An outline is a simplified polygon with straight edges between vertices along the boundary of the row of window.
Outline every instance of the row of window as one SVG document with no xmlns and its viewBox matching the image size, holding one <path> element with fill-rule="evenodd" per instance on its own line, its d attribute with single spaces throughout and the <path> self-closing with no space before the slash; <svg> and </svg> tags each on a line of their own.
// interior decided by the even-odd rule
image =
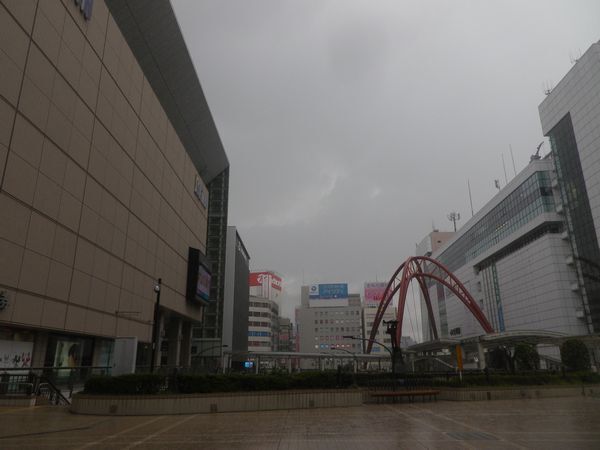
<svg viewBox="0 0 600 450">
<path fill-rule="evenodd" d="M 338 315 L 341 316 L 341 315 L 350 316 L 356 315 L 356 316 L 360 315 L 360 311 L 356 310 L 346 310 L 344 311 L 321 311 L 315 312 L 315 314 L 321 317 L 334 316 Z"/>
<path fill-rule="evenodd" d="M 249 317 L 266 317 L 270 318 L 271 317 L 271 313 L 265 312 L 258 312 L 250 311 L 249 313 Z"/>
<path fill-rule="evenodd" d="M 534 173 L 455 242 L 442 253 L 438 258 L 450 271 L 454 271 L 493 246 L 542 213 L 552 211 L 556 208 L 552 191 L 550 173 L 546 171 Z"/>
<path fill-rule="evenodd" d="M 352 333 L 359 332 L 361 331 L 360 327 L 321 327 L 319 328 L 315 328 L 315 333 L 332 332 L 347 332 Z"/>
<path fill-rule="evenodd" d="M 266 347 L 270 348 L 271 347 L 271 343 L 270 342 L 258 341 L 248 341 L 248 346 L 251 347 Z"/>
<path fill-rule="evenodd" d="M 345 324 L 343 323 L 352 324 L 357 324 L 360 322 L 357 320 L 347 320 L 321 319 L 317 319 L 319 320 L 315 320 L 315 324 Z"/>
<path fill-rule="evenodd" d="M 324 343 L 326 344 L 315 344 L 315 349 L 334 349 L 339 348 L 356 349 L 360 349 L 360 348 L 359 344 L 328 344 Z"/>
<path fill-rule="evenodd" d="M 248 336 L 257 337 L 271 337 L 272 335 L 272 333 L 271 332 L 263 331 L 248 331 Z"/>
<path fill-rule="evenodd" d="M 268 327 L 270 328 L 272 326 L 270 322 L 254 321 L 249 321 L 248 324 L 249 326 L 264 327 Z"/>
</svg>

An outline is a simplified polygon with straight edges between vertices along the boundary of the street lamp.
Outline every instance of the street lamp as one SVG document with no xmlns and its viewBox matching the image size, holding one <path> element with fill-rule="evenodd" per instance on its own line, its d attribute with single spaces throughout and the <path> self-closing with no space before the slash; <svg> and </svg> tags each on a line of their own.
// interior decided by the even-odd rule
<svg viewBox="0 0 600 450">
<path fill-rule="evenodd" d="M 354 373 L 358 372 L 357 371 L 358 365 L 358 361 L 355 353 L 345 349 L 337 347 L 335 347 L 331 350 L 336 350 L 345 352 L 351 355 L 353 355 L 352 356 L 354 360 Z"/>
<path fill-rule="evenodd" d="M 357 336 L 342 336 L 343 338 L 348 339 L 356 340 L 360 340 L 364 342 L 372 342 L 377 344 L 384 348 L 390 355 L 392 366 L 392 372 L 395 377 L 394 360 L 393 351 L 389 347 L 382 343 L 374 339 L 370 339 L 364 338 Z"/>
<path fill-rule="evenodd" d="M 152 356 L 150 368 L 150 372 L 153 374 L 154 370 L 158 345 L 158 340 L 160 323 L 159 318 L 160 298 L 162 279 L 158 278 L 157 282 L 154 287 L 154 291 L 156 294 L 156 299 L 154 307 L 154 318 L 152 338 Z"/>
</svg>

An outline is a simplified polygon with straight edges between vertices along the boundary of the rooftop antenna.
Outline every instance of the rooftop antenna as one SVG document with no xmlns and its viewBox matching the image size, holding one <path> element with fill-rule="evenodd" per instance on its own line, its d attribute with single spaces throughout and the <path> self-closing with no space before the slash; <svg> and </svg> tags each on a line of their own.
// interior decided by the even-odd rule
<svg viewBox="0 0 600 450">
<path fill-rule="evenodd" d="M 543 87 L 543 91 L 546 96 L 550 95 L 553 89 L 552 83 L 550 82 L 544 82 Z"/>
<path fill-rule="evenodd" d="M 517 174 L 516 169 L 514 158 L 513 152 L 511 144 L 509 144 L 509 146 L 512 162 L 514 172 L 515 178 Z"/>
<path fill-rule="evenodd" d="M 506 168 L 504 157 L 503 153 L 501 153 L 501 156 L 503 167 L 505 178 L 505 184 L 508 184 L 508 182 Z"/>
<path fill-rule="evenodd" d="M 495 187 L 500 191 L 501 189 L 500 181 L 499 179 L 495 179 L 494 182 Z"/>
<path fill-rule="evenodd" d="M 452 211 L 447 216 L 448 220 L 452 222 L 453 222 L 454 228 L 454 232 L 456 232 L 457 231 L 456 222 L 460 220 L 460 213 L 459 213 Z"/>
<path fill-rule="evenodd" d="M 470 180 L 469 179 L 467 180 L 469 196 L 471 212 L 472 213 L 472 217 L 474 216 L 474 212 L 473 208 L 472 197 L 470 184 Z"/>
<path fill-rule="evenodd" d="M 544 141 L 542 141 L 537 147 L 536 153 L 530 157 L 530 162 L 536 160 L 540 160 L 541 158 L 539 154 L 540 152 L 540 150 L 544 143 Z"/>
</svg>

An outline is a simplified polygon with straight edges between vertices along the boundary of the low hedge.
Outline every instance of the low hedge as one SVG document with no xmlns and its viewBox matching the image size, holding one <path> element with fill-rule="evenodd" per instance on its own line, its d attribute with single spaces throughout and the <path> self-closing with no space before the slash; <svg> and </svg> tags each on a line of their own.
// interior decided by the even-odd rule
<svg viewBox="0 0 600 450">
<path fill-rule="evenodd" d="M 112 377 L 110 376 L 95 376 L 91 377 L 85 382 L 84 393 L 97 394 L 138 395 L 151 394 L 156 394 L 165 389 L 166 383 L 166 376 L 155 374 L 129 374 Z"/>
<path fill-rule="evenodd" d="M 166 376 L 155 374 L 135 374 L 112 377 L 99 376 L 88 379 L 83 393 L 96 394 L 135 395 L 154 394 L 161 392 L 175 392 L 187 394 L 198 393 L 238 392 L 298 389 L 322 389 L 345 388 L 355 385 L 374 388 L 390 386 L 393 382 L 388 374 L 353 374 L 345 372 L 325 371 L 310 371 L 312 372 L 265 374 L 196 375 L 180 375 L 172 376 L 167 380 Z M 464 374 L 462 381 L 457 377 L 431 377 L 421 374 L 399 374 L 396 386 L 414 387 L 423 386 L 453 387 L 496 386 L 520 386 L 595 383 L 600 383 L 600 374 L 590 372 L 558 374 L 538 373 L 526 374 Z"/>
<path fill-rule="evenodd" d="M 106 394 L 129 395 L 152 394 L 168 390 L 181 393 L 205 393 L 282 390 L 293 389 L 318 389 L 347 388 L 353 384 L 352 374 L 332 372 L 302 372 L 291 374 L 286 373 L 265 375 L 245 374 L 217 375 L 179 375 L 170 378 L 167 389 L 167 381 L 164 376 L 153 374 L 135 374 L 112 377 L 104 376 L 92 377 L 85 382 L 84 393 L 93 394 Z"/>
</svg>

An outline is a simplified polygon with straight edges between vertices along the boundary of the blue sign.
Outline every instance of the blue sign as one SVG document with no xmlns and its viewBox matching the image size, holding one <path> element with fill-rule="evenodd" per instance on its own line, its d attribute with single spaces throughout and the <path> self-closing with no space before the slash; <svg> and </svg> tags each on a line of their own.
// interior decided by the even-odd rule
<svg viewBox="0 0 600 450">
<path fill-rule="evenodd" d="M 327 284 L 311 285 L 309 289 L 309 298 L 314 299 L 348 299 L 348 285 L 345 283 L 337 283 L 335 284 Z"/>
<path fill-rule="evenodd" d="M 252 368 L 254 364 L 253 361 L 245 361 L 244 363 L 244 367 L 247 368 Z"/>
</svg>

